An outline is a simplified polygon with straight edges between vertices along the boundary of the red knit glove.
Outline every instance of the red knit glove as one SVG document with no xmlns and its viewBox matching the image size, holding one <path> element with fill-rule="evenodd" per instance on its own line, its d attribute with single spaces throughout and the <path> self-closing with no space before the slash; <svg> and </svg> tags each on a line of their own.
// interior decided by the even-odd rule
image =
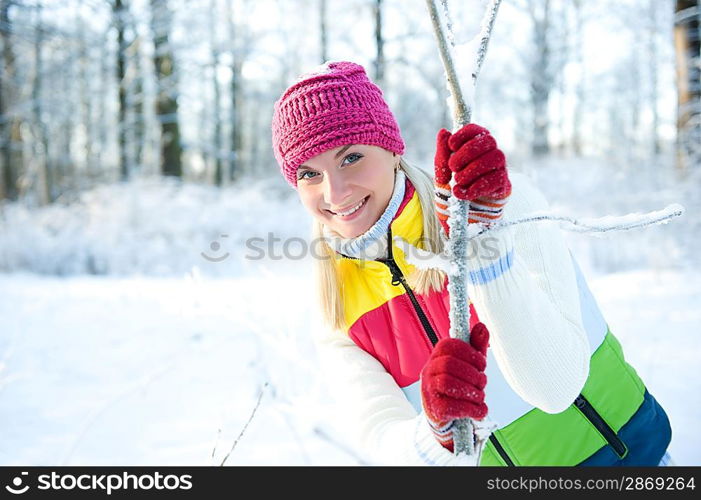
<svg viewBox="0 0 701 500">
<path fill-rule="evenodd" d="M 434 435 L 440 444 L 452 452 L 453 448 L 453 435 L 452 428 L 455 419 L 466 418 L 481 420 L 486 416 L 488 409 L 484 401 L 484 390 L 487 380 L 485 373 L 489 333 L 485 325 L 479 321 L 472 329 L 469 343 L 453 338 L 443 338 L 437 343 L 421 373 L 421 394 L 424 411 Z"/>
<path fill-rule="evenodd" d="M 469 222 L 479 222 L 487 224 L 494 222 L 502 216 L 503 208 L 511 193 L 511 184 L 508 177 L 505 157 L 502 151 L 497 148 L 496 142 L 487 129 L 475 124 L 467 124 L 453 134 L 442 128 L 437 135 L 436 155 L 434 159 L 435 173 L 435 199 L 437 216 L 449 236 L 448 217 L 448 199 L 451 194 L 450 184 L 451 176 L 455 174 L 455 185 L 452 190 L 452 194 L 461 199 L 470 201 Z"/>
</svg>

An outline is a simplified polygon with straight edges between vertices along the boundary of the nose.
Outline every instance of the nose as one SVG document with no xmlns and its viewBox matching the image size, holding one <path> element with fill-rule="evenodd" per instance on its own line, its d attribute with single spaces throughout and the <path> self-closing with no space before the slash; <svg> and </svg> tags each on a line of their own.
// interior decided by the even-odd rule
<svg viewBox="0 0 701 500">
<path fill-rule="evenodd" d="M 343 207 L 345 202 L 349 201 L 352 193 L 352 189 L 350 185 L 343 176 L 332 172 L 330 174 L 328 171 L 323 180 L 324 186 L 324 199 L 327 205 L 334 207 Z"/>
</svg>

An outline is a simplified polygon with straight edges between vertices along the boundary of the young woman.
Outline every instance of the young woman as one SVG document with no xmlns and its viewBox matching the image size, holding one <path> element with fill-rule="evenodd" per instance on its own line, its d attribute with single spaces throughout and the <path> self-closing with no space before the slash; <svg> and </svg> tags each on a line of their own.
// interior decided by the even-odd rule
<svg viewBox="0 0 701 500">
<path fill-rule="evenodd" d="M 508 172 L 504 156 L 489 131 L 472 123 L 453 134 L 443 129 L 438 133 L 434 178 L 403 160 L 404 145 L 397 122 L 384 100 L 382 91 L 369 80 L 362 66 L 350 62 L 329 62 L 301 77 L 275 102 L 272 131 L 274 153 L 284 175 L 314 220 L 320 311 L 326 326 L 315 338 L 330 386 L 339 403 L 339 418 L 380 463 L 447 465 L 458 463 L 452 452 L 452 423 L 459 418 L 473 418 L 478 425 L 497 427 L 484 448 L 480 465 L 654 465 L 667 463 L 671 429 L 666 414 L 625 359 L 620 344 L 609 329 L 556 225 L 545 223 L 522 224 L 472 238 L 468 257 L 471 343 L 449 338 L 449 300 L 446 276 L 437 269 L 421 270 L 407 261 L 407 245 L 437 253 L 442 251 L 450 229 L 446 222 L 448 196 L 470 200 L 469 222 L 487 225 L 549 208 L 544 198 L 524 176 Z"/>
</svg>

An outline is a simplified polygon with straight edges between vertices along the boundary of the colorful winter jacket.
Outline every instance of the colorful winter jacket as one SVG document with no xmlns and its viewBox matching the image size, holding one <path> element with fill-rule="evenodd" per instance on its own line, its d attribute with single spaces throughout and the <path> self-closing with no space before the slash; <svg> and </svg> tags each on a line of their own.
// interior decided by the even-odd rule
<svg viewBox="0 0 701 500">
<path fill-rule="evenodd" d="M 498 260 L 478 261 L 471 269 L 471 325 L 480 319 L 490 328 L 490 348 L 488 352 L 486 398 L 490 418 L 497 426 L 482 454 L 480 465 L 657 465 L 671 440 L 671 427 L 664 411 L 624 356 L 622 347 L 605 322 L 577 264 L 562 241 L 558 227 L 534 224 L 516 226 L 511 249 L 507 245 Z M 422 411 L 419 374 L 437 340 L 448 336 L 449 297 L 446 289 L 424 295 L 414 292 L 405 280 L 413 268 L 397 245 L 392 246 L 391 258 L 383 260 L 360 260 L 337 254 L 338 268 L 342 279 L 346 328 L 320 340 L 321 354 L 336 377 L 335 393 L 346 402 L 351 426 L 360 428 L 360 439 L 386 463 L 452 464 L 452 455 L 432 439 Z M 407 178 L 404 200 L 390 225 L 390 233 L 420 247 L 422 212 L 417 193 Z M 541 196 L 523 175 L 512 174 L 513 194 L 504 219 L 518 217 L 521 212 L 546 208 Z M 516 270 L 518 261 L 520 281 L 498 284 Z M 530 362 L 541 352 L 559 346 L 540 361 Z M 510 311 L 504 304 L 519 300 L 523 303 Z M 519 354 L 531 353 L 523 360 Z"/>
</svg>

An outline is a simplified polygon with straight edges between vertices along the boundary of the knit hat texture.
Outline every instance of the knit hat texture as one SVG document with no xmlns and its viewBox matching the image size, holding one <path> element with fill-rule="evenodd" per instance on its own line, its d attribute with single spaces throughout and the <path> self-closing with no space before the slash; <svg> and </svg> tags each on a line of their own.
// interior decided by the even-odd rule
<svg viewBox="0 0 701 500">
<path fill-rule="evenodd" d="M 275 157 L 285 178 L 293 187 L 297 188 L 297 169 L 307 160 L 330 149 L 347 144 L 375 145 L 400 155 L 404 153 L 404 145 L 397 122 L 383 98 L 382 90 L 369 79 L 363 67 L 353 62 L 341 61 L 328 61 L 319 67 L 300 76 L 275 103 L 272 121 L 272 142 Z"/>
</svg>

